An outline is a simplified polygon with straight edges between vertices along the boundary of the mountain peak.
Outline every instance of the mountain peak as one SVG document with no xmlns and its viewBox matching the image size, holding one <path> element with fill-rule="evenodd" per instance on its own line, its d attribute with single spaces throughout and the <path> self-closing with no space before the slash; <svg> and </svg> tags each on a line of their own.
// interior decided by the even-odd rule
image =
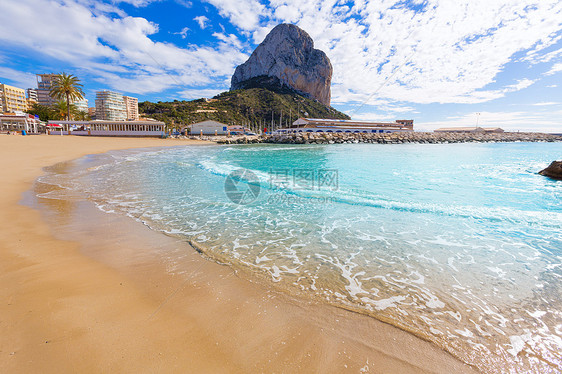
<svg viewBox="0 0 562 374">
<path fill-rule="evenodd" d="M 275 81 L 281 86 L 288 86 L 297 92 L 309 97 L 329 106 L 331 97 L 330 87 L 332 72 L 332 65 L 324 52 L 314 48 L 314 42 L 308 34 L 297 26 L 289 24 L 279 24 L 271 30 L 264 40 L 254 51 L 247 61 L 237 67 L 231 81 L 231 90 L 249 88 L 249 85 L 261 80 L 270 82 Z"/>
</svg>

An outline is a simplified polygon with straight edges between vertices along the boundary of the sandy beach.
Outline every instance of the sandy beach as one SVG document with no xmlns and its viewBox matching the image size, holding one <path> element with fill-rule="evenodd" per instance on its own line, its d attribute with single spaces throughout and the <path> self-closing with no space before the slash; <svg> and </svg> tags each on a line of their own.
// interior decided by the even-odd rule
<svg viewBox="0 0 562 374">
<path fill-rule="evenodd" d="M 86 155 L 117 149 L 208 144 L 192 140 L 139 139 L 44 136 L 2 136 L 0 142 L 2 192 L 0 199 L 0 371 L 12 373 L 121 372 L 241 372 L 269 372 L 459 373 L 476 371 L 434 345 L 372 318 L 326 305 L 296 299 L 272 290 L 268 286 L 237 275 L 229 268 L 205 259 L 185 243 L 153 231 L 130 219 L 84 207 L 52 206 L 54 222 L 37 210 L 21 204 L 22 196 L 31 189 L 45 167 Z M 163 254 L 178 252 L 172 269 Z M 58 232 L 51 227 L 56 221 L 60 227 Z"/>
</svg>

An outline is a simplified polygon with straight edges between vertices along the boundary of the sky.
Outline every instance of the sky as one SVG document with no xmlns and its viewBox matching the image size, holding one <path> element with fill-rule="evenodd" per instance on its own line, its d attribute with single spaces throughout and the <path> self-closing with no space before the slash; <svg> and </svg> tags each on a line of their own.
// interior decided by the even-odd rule
<svg viewBox="0 0 562 374">
<path fill-rule="evenodd" d="M 67 72 L 81 78 L 89 104 L 94 107 L 95 91 L 108 89 L 150 101 L 190 100 L 202 97 L 211 97 L 230 88 L 230 80 L 236 66 L 244 62 L 272 28 L 279 23 L 290 23 L 301 27 L 313 38 L 316 48 L 325 52 L 333 65 L 332 106 L 355 119 L 381 121 L 414 119 L 415 130 L 428 130 L 448 126 L 498 126 L 510 131 L 541 131 L 562 133 L 562 2 L 558 0 L 426 0 L 393 1 L 241 0 L 0 0 L 0 82 L 23 88 L 37 87 L 35 73 Z"/>
</svg>

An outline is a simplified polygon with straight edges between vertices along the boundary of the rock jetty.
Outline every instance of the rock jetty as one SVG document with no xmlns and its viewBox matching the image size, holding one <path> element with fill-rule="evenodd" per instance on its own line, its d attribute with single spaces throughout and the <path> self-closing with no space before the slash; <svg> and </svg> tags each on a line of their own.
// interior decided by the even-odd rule
<svg viewBox="0 0 562 374">
<path fill-rule="evenodd" d="M 548 167 L 540 171 L 539 174 L 553 179 L 562 180 L 562 161 L 553 161 Z"/>
<path fill-rule="evenodd" d="M 518 132 L 492 133 L 485 134 L 475 133 L 441 133 L 419 132 L 413 132 L 409 133 L 392 133 L 380 134 L 358 133 L 313 133 L 279 134 L 270 135 L 214 138 L 219 144 L 275 143 L 286 144 L 332 144 L 355 143 L 400 144 L 414 143 L 421 144 L 459 143 L 476 142 L 486 143 L 501 142 L 549 142 L 562 141 L 562 135 L 558 135 L 539 133 L 522 133 Z"/>
<path fill-rule="evenodd" d="M 274 86 L 287 86 L 299 93 L 314 99 L 327 106 L 330 106 L 331 94 L 330 88 L 333 69 L 329 59 L 324 52 L 314 48 L 314 43 L 312 39 L 305 31 L 294 25 L 288 24 L 280 24 L 273 28 L 263 41 L 254 51 L 248 60 L 237 67 L 231 81 L 231 90 L 254 88 L 261 85 Z"/>
</svg>

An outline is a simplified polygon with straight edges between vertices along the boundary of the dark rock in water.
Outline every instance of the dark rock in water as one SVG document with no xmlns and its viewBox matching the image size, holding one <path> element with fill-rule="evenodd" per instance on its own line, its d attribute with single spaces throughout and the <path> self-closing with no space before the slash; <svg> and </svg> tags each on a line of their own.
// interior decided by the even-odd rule
<svg viewBox="0 0 562 374">
<path fill-rule="evenodd" d="M 548 167 L 540 171 L 539 174 L 545 176 L 555 179 L 560 180 L 562 180 L 562 161 L 553 161 Z"/>
<path fill-rule="evenodd" d="M 331 98 L 331 93 L 330 89 L 332 73 L 332 65 L 325 53 L 314 48 L 313 40 L 305 31 L 294 25 L 286 24 L 280 24 L 273 29 L 256 49 L 245 63 L 237 67 L 231 81 L 231 90 L 253 88 L 262 83 L 269 85 L 287 86 L 304 95 L 317 100 L 323 104 L 329 106 Z"/>
</svg>

